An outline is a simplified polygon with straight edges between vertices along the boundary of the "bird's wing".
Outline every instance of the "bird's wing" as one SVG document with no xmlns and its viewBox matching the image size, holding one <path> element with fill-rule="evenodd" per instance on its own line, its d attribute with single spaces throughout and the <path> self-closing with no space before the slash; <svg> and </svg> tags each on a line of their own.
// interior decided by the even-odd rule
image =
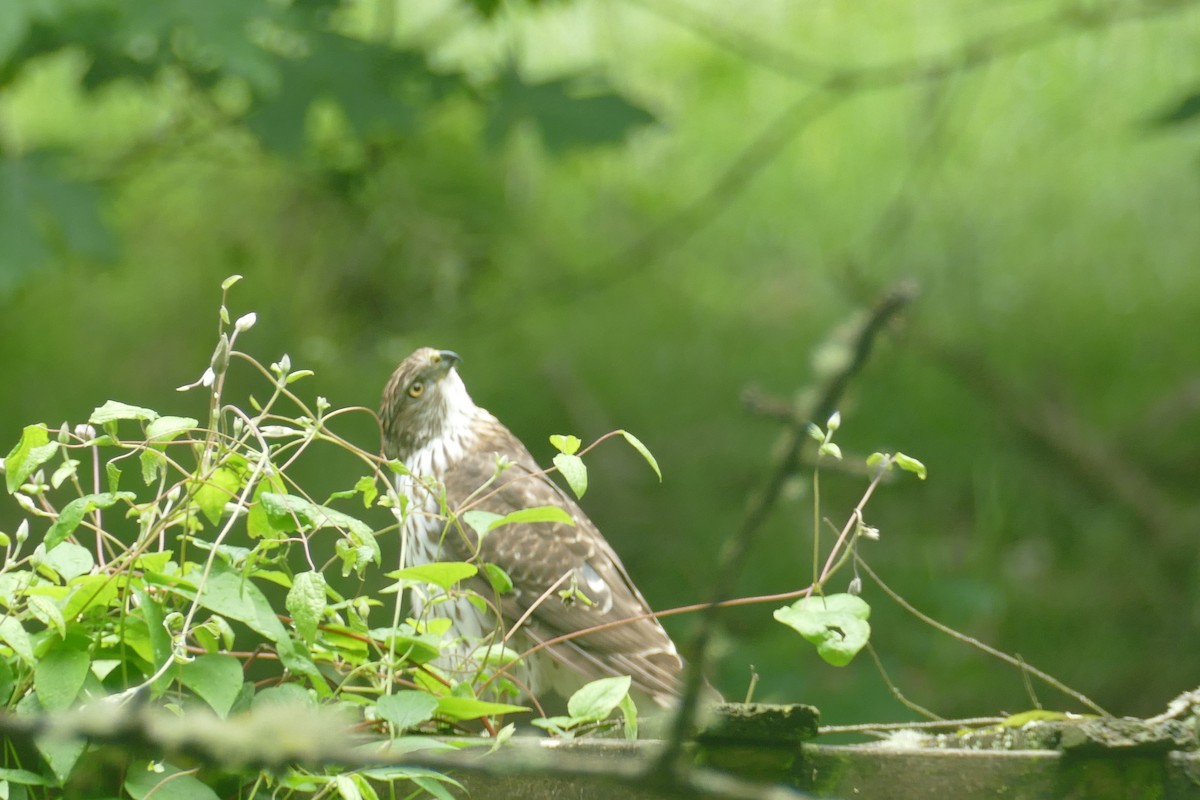
<svg viewBox="0 0 1200 800">
<path fill-rule="evenodd" d="M 458 557 L 469 558 L 477 548 L 479 558 L 503 568 L 512 579 L 514 591 L 498 599 L 509 625 L 529 612 L 521 630 L 537 642 L 650 613 L 649 606 L 633 583 L 616 553 L 576 503 L 541 473 L 523 445 L 508 430 L 499 427 L 448 469 L 444 477 L 448 508 L 460 512 L 469 507 L 504 515 L 516 510 L 551 505 L 564 509 L 575 522 L 574 526 L 550 522 L 509 524 L 492 530 L 480 544 L 471 530 L 463 537 L 448 537 L 447 544 L 458 549 Z M 571 668 L 593 678 L 629 674 L 637 686 L 664 703 L 677 692 L 677 680 L 682 663 L 668 635 L 655 618 L 645 617 L 568 640 L 549 648 L 551 655 Z M 496 475 L 497 455 L 506 456 L 512 464 L 481 492 L 475 492 Z"/>
</svg>

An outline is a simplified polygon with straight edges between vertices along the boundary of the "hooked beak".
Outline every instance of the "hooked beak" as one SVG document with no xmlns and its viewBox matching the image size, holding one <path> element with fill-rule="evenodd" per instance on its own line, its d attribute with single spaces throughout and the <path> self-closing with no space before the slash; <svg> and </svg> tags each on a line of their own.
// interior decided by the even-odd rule
<svg viewBox="0 0 1200 800">
<path fill-rule="evenodd" d="M 445 375 L 452 369 L 462 360 L 458 354 L 452 351 L 446 350 L 440 350 L 433 354 L 431 360 L 439 375 Z"/>
</svg>

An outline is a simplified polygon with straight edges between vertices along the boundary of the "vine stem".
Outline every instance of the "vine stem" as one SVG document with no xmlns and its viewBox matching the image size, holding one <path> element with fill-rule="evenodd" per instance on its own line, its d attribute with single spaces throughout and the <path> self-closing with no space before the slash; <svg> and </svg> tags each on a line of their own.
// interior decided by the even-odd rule
<svg viewBox="0 0 1200 800">
<path fill-rule="evenodd" d="M 858 557 L 857 564 L 880 588 L 891 599 L 912 615 L 937 630 L 964 643 L 1015 667 L 1024 673 L 1035 677 L 1104 717 L 1111 717 L 1110 713 L 1086 696 L 1071 688 L 1047 673 L 1030 665 L 1026 662 L 990 646 L 972 637 L 955 630 L 918 610 L 886 584 L 862 559 Z"/>
<path fill-rule="evenodd" d="M 201 597 L 215 563 L 222 544 L 239 518 L 238 513 L 231 513 L 212 543 L 200 579 L 197 583 L 196 595 L 192 600 L 180 629 L 178 647 L 172 646 L 176 652 L 183 652 L 187 635 L 201 606 Z M 263 457 L 256 460 L 255 465 L 240 494 L 237 498 L 237 506 L 243 508 L 247 506 L 249 499 L 261 476 L 268 459 L 268 446 L 257 430 L 253 428 L 263 449 Z M 176 661 L 176 653 L 173 652 L 155 672 L 143 682 L 114 695 L 112 699 L 119 703 L 127 701 L 152 685 L 166 674 Z"/>
</svg>

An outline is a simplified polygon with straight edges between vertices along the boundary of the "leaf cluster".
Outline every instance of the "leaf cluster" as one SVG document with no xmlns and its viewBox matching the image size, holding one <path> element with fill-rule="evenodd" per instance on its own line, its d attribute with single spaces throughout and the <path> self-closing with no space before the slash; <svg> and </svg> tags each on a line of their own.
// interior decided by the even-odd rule
<svg viewBox="0 0 1200 800">
<path fill-rule="evenodd" d="M 871 482 L 848 521 L 839 533 L 819 572 L 818 568 L 821 555 L 820 534 L 823 521 L 820 516 L 820 459 L 825 458 L 842 461 L 844 452 L 832 439 L 842 424 L 841 413 L 834 411 L 823 428 L 811 422 L 806 427 L 809 438 L 817 443 L 817 465 L 813 471 L 813 582 L 793 604 L 775 610 L 775 620 L 793 629 L 816 648 L 822 659 L 834 666 L 846 666 L 867 644 L 870 637 L 870 607 L 860 596 L 861 580 L 855 571 L 848 593 L 825 595 L 821 589 L 843 564 L 858 558 L 857 545 L 861 539 L 879 539 L 879 530 L 864 523 L 863 509 L 882 478 L 895 467 L 914 474 L 923 481 L 927 476 L 926 467 L 918 460 L 902 453 L 889 454 L 874 452 L 864 460 L 865 466 L 874 472 Z"/>
<path fill-rule="evenodd" d="M 536 83 L 527 81 L 513 63 L 486 79 L 463 69 L 432 64 L 437 42 L 397 42 L 394 30 L 374 30 L 362 5 L 345 0 L 207 0 L 201 3 L 163 3 L 158 0 L 46 0 L 0 4 L 0 99 L 45 61 L 69 55 L 84 65 L 77 79 L 79 93 L 89 97 L 114 87 L 156 106 L 169 96 L 170 122 L 145 132 L 143 142 L 131 141 L 130 151 L 225 128 L 284 162 L 308 163 L 344 183 L 361 181 L 378 167 L 372 155 L 409 141 L 449 106 L 472 106 L 482 118 L 483 143 L 499 147 L 518 131 L 534 130 L 552 154 L 614 143 L 655 118 L 642 106 L 609 88 L 601 74 L 573 75 Z M 96 176 L 105 171 L 104 162 L 85 152 L 13 149 L 0 139 L 0 239 L 8 244 L 0 258 L 0 291 L 57 255 L 104 261 L 115 256 L 117 245 L 101 209 L 110 187 Z M 461 0 L 473 13 L 461 16 L 463 26 L 488 26 L 497 14 L 499 3 Z"/>
<path fill-rule="evenodd" d="M 104 402 L 79 426 L 27 425 L 2 463 L 6 490 L 25 514 L 13 533 L 0 532 L 0 700 L 10 714 L 33 715 L 64 711 L 80 704 L 122 704 L 139 697 L 184 713 L 198 707 L 224 718 L 274 705 L 333 708 L 348 713 L 376 734 L 397 737 L 420 731 L 456 731 L 478 719 L 494 735 L 493 718 L 529 710 L 506 700 L 517 693 L 502 675 L 521 656 L 507 648 L 482 644 L 478 673 L 457 681 L 439 663 L 461 645 L 446 618 L 405 618 L 402 590 L 466 597 L 484 609 L 490 601 L 462 586 L 482 571 L 497 594 L 511 591 L 511 581 L 494 564 L 440 563 L 388 572 L 394 583 L 382 600 L 363 591 L 365 579 L 382 565 L 381 536 L 394 535 L 407 509 L 392 480 L 403 467 L 340 438 L 330 425 L 351 409 L 334 409 L 323 397 L 309 402 L 291 388 L 311 372 L 293 369 L 287 355 L 266 367 L 240 349 L 237 342 L 257 321 L 252 313 L 232 321 L 223 300 L 214 355 L 199 380 L 180 389 L 205 392 L 208 422 L 118 401 Z M 87 771 L 87 744 L 74 739 L 38 738 L 32 754 L 6 750 L 0 781 L 12 793 L 51 795 Z M 436 773 L 307 771 L 241 774 L 234 771 L 224 779 L 272 786 L 280 797 L 338 790 L 344 796 L 375 797 L 374 784 L 405 779 L 438 796 L 449 797 Z M 289 478 L 289 467 L 311 452 L 316 457 L 331 447 L 355 456 L 364 471 L 350 488 L 319 501 Z M 206 780 L 179 773 L 180 764 L 133 765 L 124 781 L 124 792 L 139 798 L 168 780 L 179 798 L 216 797 Z M 594 726 L 627 699 L 627 684 L 572 700 L 572 720 L 550 728 L 573 736 L 584 722 Z M 236 364 L 258 375 L 266 393 L 238 405 L 225 401 L 225 381 Z M 562 509 L 528 509 L 497 519 L 465 518 L 483 533 L 511 522 L 561 521 Z M 625 706 L 627 729 L 637 723 L 631 704 Z"/>
</svg>

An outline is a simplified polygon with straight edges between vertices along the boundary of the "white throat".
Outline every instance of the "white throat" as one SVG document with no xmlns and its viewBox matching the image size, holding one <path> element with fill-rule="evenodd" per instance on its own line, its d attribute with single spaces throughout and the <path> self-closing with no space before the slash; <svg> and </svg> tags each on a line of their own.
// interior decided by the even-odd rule
<svg viewBox="0 0 1200 800">
<path fill-rule="evenodd" d="M 445 403 L 443 427 L 441 433 L 414 452 L 404 463 L 411 474 L 396 477 L 397 492 L 408 499 L 407 513 L 403 521 L 403 531 L 406 541 L 406 565 L 419 565 L 441 560 L 441 540 L 446 531 L 446 522 L 440 507 L 441 487 L 431 486 L 430 481 L 445 474 L 475 443 L 478 435 L 476 421 L 494 419 L 491 414 L 474 404 L 456 370 L 452 370 L 442 379 L 439 388 Z"/>
</svg>

